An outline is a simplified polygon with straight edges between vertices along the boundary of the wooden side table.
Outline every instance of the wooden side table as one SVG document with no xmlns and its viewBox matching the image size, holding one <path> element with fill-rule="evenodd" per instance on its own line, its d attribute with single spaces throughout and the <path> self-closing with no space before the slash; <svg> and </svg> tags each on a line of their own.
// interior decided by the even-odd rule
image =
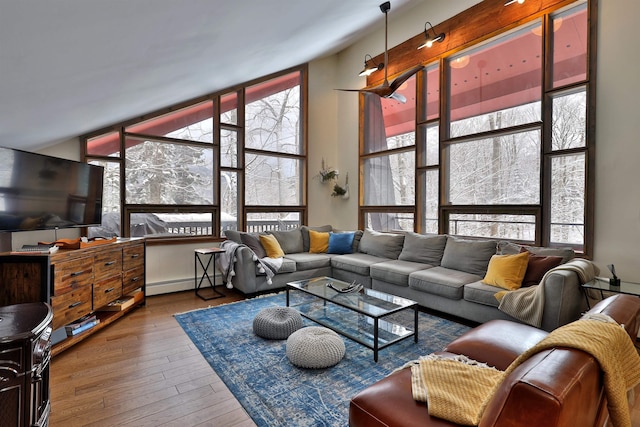
<svg viewBox="0 0 640 427">
<path fill-rule="evenodd" d="M 217 255 L 224 252 L 224 250 L 219 248 L 208 248 L 204 249 L 196 249 L 194 255 L 195 290 L 197 296 L 204 300 L 209 300 L 224 297 L 226 295 L 217 290 L 216 286 L 215 263 Z M 206 283 L 204 288 L 202 287 L 205 278 L 209 285 L 209 287 L 212 291 L 210 296 L 203 296 L 200 291 L 207 288 Z M 213 266 L 213 279 L 209 274 L 209 269 L 212 264 Z M 198 264 L 203 273 L 199 274 Z M 206 265 L 204 262 L 206 259 Z"/>
</svg>

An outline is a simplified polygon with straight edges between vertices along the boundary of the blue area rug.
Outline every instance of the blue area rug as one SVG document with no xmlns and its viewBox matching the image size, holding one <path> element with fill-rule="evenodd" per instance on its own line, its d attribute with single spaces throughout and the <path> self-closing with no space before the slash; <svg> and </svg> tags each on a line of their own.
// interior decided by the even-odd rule
<svg viewBox="0 0 640 427">
<path fill-rule="evenodd" d="M 449 342 L 469 329 L 469 327 L 421 312 L 419 316 L 419 341 L 415 344 L 412 337 L 379 351 L 379 363 L 373 361 L 373 351 L 345 337 L 346 355 L 340 363 L 328 369 L 300 369 L 290 363 L 285 353 L 286 340 L 267 340 L 254 335 L 252 327 L 253 319 L 260 310 L 267 307 L 285 305 L 285 293 L 275 295 L 174 315 L 178 322 L 215 371 L 228 387 L 258 426 L 335 426 L 344 427 L 348 425 L 348 408 L 350 398 L 364 388 L 382 378 L 405 363 L 443 348 Z M 395 315 L 406 316 L 402 324 L 413 325 L 413 311 Z M 304 318 L 304 326 L 316 325 Z"/>
</svg>

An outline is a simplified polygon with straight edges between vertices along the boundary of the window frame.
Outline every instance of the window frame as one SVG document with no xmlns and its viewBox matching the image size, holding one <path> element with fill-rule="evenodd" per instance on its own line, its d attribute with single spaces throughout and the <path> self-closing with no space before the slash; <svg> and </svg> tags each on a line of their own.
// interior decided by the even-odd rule
<svg viewBox="0 0 640 427">
<path fill-rule="evenodd" d="M 482 17 L 504 6 L 482 2 L 466 10 L 459 15 L 436 26 L 436 32 L 446 31 L 449 41 L 446 47 L 436 45 L 433 49 L 423 49 L 416 53 L 417 42 L 415 37 L 399 45 L 395 73 L 414 66 L 417 56 L 425 67 L 417 76 L 419 82 L 416 86 L 417 113 L 416 124 L 416 195 L 414 231 L 424 232 L 425 207 L 427 202 L 424 198 L 425 190 L 422 178 L 429 170 L 437 169 L 439 174 L 438 233 L 449 233 L 448 225 L 450 216 L 457 213 L 535 215 L 535 241 L 526 243 L 542 246 L 572 247 L 586 257 L 592 256 L 594 244 L 595 142 L 595 100 L 597 0 L 576 1 L 572 0 L 549 0 L 542 10 L 529 3 L 503 8 L 500 13 L 505 15 L 499 22 L 485 22 L 481 25 L 474 25 Z M 541 120 L 521 125 L 454 138 L 449 137 L 449 115 L 447 107 L 447 70 L 446 61 L 463 55 L 465 50 L 471 50 L 498 36 L 529 25 L 539 19 L 542 27 L 542 55 Z M 452 205 L 447 203 L 447 146 L 465 140 L 523 131 L 536 128 L 541 134 L 542 143 L 540 158 L 540 195 L 538 204 L 524 205 Z M 551 242 L 551 162 L 553 157 L 573 153 L 585 153 L 584 227 L 584 239 L 581 247 L 565 243 L 555 244 Z M 583 79 L 574 80 L 567 84 L 554 86 L 553 75 L 553 18 L 571 9 L 583 7 L 585 3 L 588 35 L 586 42 L 586 74 Z M 552 102 L 554 96 L 582 88 L 586 88 L 586 110 L 585 147 L 551 151 L 552 116 Z M 432 64 L 438 64 L 440 80 L 440 112 L 437 118 L 426 119 L 425 109 L 426 95 L 423 91 L 423 75 Z M 440 156 L 438 165 L 422 164 L 425 148 L 421 141 L 423 129 L 432 123 L 439 123 L 439 144 Z M 361 94 L 360 101 L 361 168 L 365 156 L 362 149 L 363 145 L 364 100 Z M 359 205 L 359 227 L 363 227 L 367 212 L 372 210 L 372 206 L 365 206 L 361 197 Z M 474 28 L 463 35 L 455 34 L 459 22 L 466 22 L 465 27 Z M 380 76 L 374 73 L 367 80 L 367 87 L 379 84 Z M 360 182 L 360 189 L 363 193 L 365 182 Z M 384 207 L 377 206 L 375 211 L 381 211 Z"/>
<path fill-rule="evenodd" d="M 120 237 L 130 237 L 131 215 L 137 213 L 208 213 L 213 215 L 212 234 L 202 235 L 152 235 L 146 236 L 149 243 L 172 244 L 199 241 L 219 241 L 224 239 L 224 232 L 221 228 L 222 220 L 221 182 L 223 173 L 228 172 L 237 174 L 237 230 L 245 230 L 247 226 L 247 217 L 250 213 L 269 212 L 298 212 L 301 223 L 306 223 L 307 208 L 308 126 L 308 66 L 304 64 L 245 83 L 168 107 L 143 116 L 106 127 L 81 136 L 81 156 L 84 162 L 98 161 L 118 164 L 120 175 Z M 196 204 L 192 205 L 164 204 L 126 203 L 126 155 L 125 144 L 128 137 L 146 138 L 155 142 L 162 142 L 201 146 L 213 150 L 212 184 L 214 200 L 212 204 Z M 299 124 L 299 136 L 300 152 L 294 155 L 245 148 L 245 95 L 248 88 L 295 73 L 299 73 L 299 107 L 300 111 Z M 245 157 L 247 153 L 270 156 L 275 155 L 300 161 L 301 166 L 297 184 L 300 188 L 300 204 L 289 206 L 245 206 Z M 213 120 L 213 140 L 209 142 L 179 139 L 170 137 L 128 132 L 128 127 L 191 107 L 204 102 L 212 102 L 211 112 Z M 228 130 L 235 131 L 238 139 L 237 166 L 221 166 L 221 133 Z M 90 154 L 88 147 L 91 139 L 114 133 L 119 137 L 119 152 L 115 155 Z M 236 93 L 237 123 L 223 123 L 221 117 L 221 100 L 232 93 Z"/>
</svg>

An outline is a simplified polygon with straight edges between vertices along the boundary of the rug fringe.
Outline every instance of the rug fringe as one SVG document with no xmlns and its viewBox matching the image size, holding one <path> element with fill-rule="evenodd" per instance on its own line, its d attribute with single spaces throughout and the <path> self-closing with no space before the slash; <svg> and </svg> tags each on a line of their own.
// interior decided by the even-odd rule
<svg viewBox="0 0 640 427">
<path fill-rule="evenodd" d="M 206 310 L 212 308 L 229 305 L 248 301 L 244 299 L 242 300 L 234 301 L 227 303 L 215 305 L 210 305 L 207 307 L 203 307 L 182 312 L 175 313 L 172 315 L 173 317 L 184 314 Z M 275 293 L 263 294 L 254 297 L 249 299 L 255 299 L 268 297 L 277 295 L 281 292 L 273 292 Z"/>
<path fill-rule="evenodd" d="M 172 316 L 174 317 L 176 316 L 185 314 L 199 311 L 204 310 L 215 307 L 210 305 L 207 307 L 203 307 L 196 309 L 189 310 L 181 312 L 174 313 Z M 219 304 L 222 305 L 227 305 L 225 304 Z"/>
</svg>

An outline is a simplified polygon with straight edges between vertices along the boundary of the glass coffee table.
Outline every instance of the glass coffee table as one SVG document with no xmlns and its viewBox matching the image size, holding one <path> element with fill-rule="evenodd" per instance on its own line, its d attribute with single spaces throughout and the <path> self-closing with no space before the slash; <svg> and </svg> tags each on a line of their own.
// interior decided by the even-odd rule
<svg viewBox="0 0 640 427">
<path fill-rule="evenodd" d="M 418 342 L 418 306 L 417 302 L 404 298 L 365 288 L 357 292 L 342 293 L 328 286 L 329 284 L 338 289 L 346 289 L 351 284 L 329 277 L 320 277 L 287 283 L 286 292 L 286 305 L 297 309 L 303 316 L 348 338 L 373 350 L 374 354 L 374 361 L 378 362 L 378 351 L 407 338 L 413 336 L 414 342 Z M 394 314 L 413 309 L 413 326 L 400 324 Z"/>
<path fill-rule="evenodd" d="M 594 280 L 585 283 L 581 285 L 585 293 L 587 305 L 590 308 L 589 296 L 586 290 L 592 289 L 599 291 L 601 299 L 605 298 L 604 292 L 628 294 L 640 297 L 640 283 L 621 281 L 619 286 L 614 286 L 610 283 L 609 278 L 596 277 Z"/>
</svg>

